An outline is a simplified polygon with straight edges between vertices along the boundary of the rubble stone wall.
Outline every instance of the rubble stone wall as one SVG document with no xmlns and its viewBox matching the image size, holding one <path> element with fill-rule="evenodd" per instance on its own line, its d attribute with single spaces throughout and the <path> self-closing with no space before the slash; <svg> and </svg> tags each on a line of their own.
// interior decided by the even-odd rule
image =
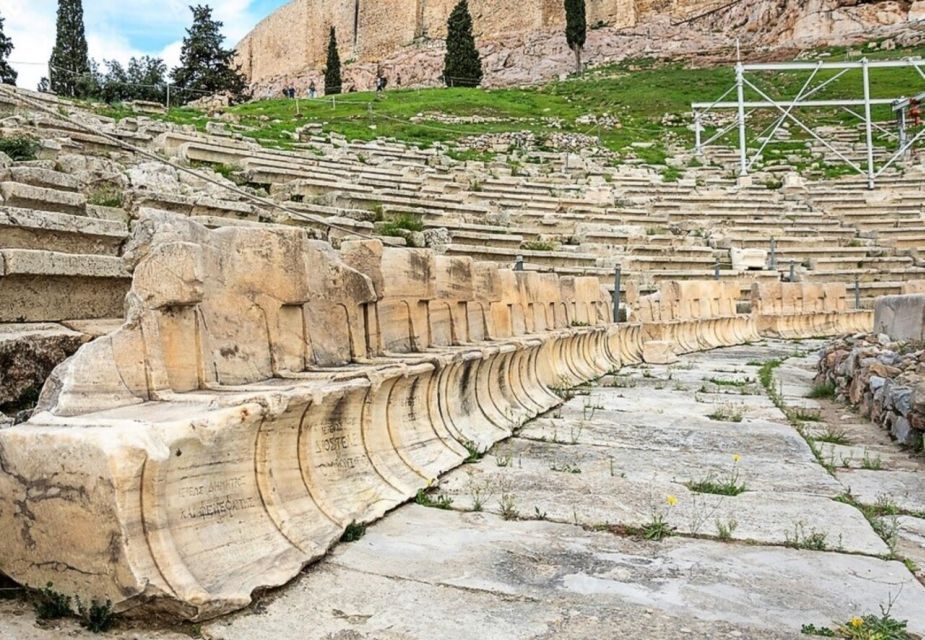
<svg viewBox="0 0 925 640">
<path fill-rule="evenodd" d="M 875 333 L 836 340 L 827 347 L 821 357 L 816 383 L 833 385 L 838 398 L 858 407 L 864 415 L 887 430 L 899 443 L 921 448 L 925 425 L 925 349 L 921 338 L 925 324 L 922 311 L 925 306 L 925 295 L 905 296 L 889 296 L 878 299 L 875 312 Z"/>
</svg>

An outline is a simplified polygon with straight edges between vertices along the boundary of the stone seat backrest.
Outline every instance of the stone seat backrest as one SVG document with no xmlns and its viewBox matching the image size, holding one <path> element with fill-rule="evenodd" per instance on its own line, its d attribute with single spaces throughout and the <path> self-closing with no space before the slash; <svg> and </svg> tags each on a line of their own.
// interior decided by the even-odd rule
<svg viewBox="0 0 925 640">
<path fill-rule="evenodd" d="M 471 258 L 455 256 L 435 256 L 435 298 L 429 302 L 429 320 L 430 346 L 448 346 L 465 344 L 470 341 L 468 309 L 475 299 L 475 293 L 473 279 L 473 263 Z"/>
<path fill-rule="evenodd" d="M 84 346 L 54 374 L 60 382 L 49 386 L 51 396 L 41 402 L 63 416 L 144 402 L 157 394 L 249 384 L 316 366 L 342 365 L 364 354 L 365 345 L 362 307 L 376 300 L 371 279 L 346 265 L 328 243 L 311 240 L 302 229 L 269 226 L 258 228 L 226 227 L 211 231 L 185 218 L 161 213 L 141 218 L 126 257 L 136 263 L 132 287 L 127 297 L 127 320 L 121 328 Z M 151 235 L 145 237 L 144 228 L 153 222 Z"/>
<path fill-rule="evenodd" d="M 361 272 L 369 275 L 375 288 L 377 300 L 367 316 L 367 330 L 368 350 L 373 355 L 385 353 L 409 353 L 422 351 L 430 345 L 429 302 L 435 298 L 436 278 L 436 266 L 434 254 L 430 250 L 383 247 L 378 241 L 357 241 L 344 243 L 341 250 L 347 263 Z"/>
</svg>

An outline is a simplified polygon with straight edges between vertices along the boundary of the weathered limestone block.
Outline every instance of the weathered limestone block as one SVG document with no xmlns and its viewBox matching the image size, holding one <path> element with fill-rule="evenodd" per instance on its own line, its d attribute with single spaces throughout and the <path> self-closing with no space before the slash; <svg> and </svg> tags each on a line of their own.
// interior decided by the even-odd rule
<svg viewBox="0 0 925 640">
<path fill-rule="evenodd" d="M 0 195 L 8 206 L 30 208 L 47 211 L 77 214 L 83 213 L 86 203 L 86 198 L 83 194 L 9 181 L 0 183 Z"/>
<path fill-rule="evenodd" d="M 925 337 L 925 294 L 911 294 L 908 295 L 885 296 L 877 299 L 875 307 L 874 332 L 885 334 L 895 340 L 922 341 Z"/>
<path fill-rule="evenodd" d="M 758 270 L 764 269 L 767 264 L 767 251 L 763 249 L 747 248 L 731 248 L 730 253 L 732 268 L 738 271 L 745 271 L 753 269 Z"/>
<path fill-rule="evenodd" d="M 72 254 L 33 249 L 0 249 L 0 322 L 22 323 L 118 317 L 122 315 L 123 302 L 130 280 L 121 260 L 117 256 Z"/>
<path fill-rule="evenodd" d="M 53 369 L 74 352 L 87 340 L 87 336 L 59 325 L 47 324 L 12 324 L 0 325 L 0 407 L 25 403 L 32 399 L 37 399 L 39 391 Z"/>
</svg>

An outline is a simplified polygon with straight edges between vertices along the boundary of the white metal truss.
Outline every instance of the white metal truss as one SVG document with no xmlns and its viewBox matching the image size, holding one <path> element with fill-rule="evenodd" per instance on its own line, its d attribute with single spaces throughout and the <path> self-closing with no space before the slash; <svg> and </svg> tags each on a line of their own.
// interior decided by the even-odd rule
<svg viewBox="0 0 925 640">
<path fill-rule="evenodd" d="M 912 100 L 921 100 L 925 95 L 920 88 L 911 88 L 917 97 L 871 98 L 871 72 L 877 69 L 900 68 L 915 68 L 925 84 L 925 60 L 912 59 L 871 61 L 864 59 L 851 62 L 799 62 L 747 64 L 740 62 L 735 66 L 736 82 L 716 102 L 692 102 L 695 134 L 695 151 L 699 156 L 705 148 L 734 129 L 738 129 L 739 172 L 741 176 L 746 176 L 780 128 L 787 122 L 793 123 L 857 172 L 867 177 L 869 188 L 873 189 L 877 178 L 925 137 L 925 127 L 910 139 L 906 132 L 906 113 Z M 846 156 L 797 117 L 793 111 L 814 108 L 835 108 L 843 110 L 862 121 L 865 128 L 866 166 L 861 166 Z M 797 95 L 788 100 L 777 100 L 771 97 L 750 79 L 749 74 L 764 71 L 787 72 L 811 72 Z M 854 70 L 861 70 L 861 97 L 853 99 L 810 99 L 832 83 Z M 748 117 L 757 110 L 775 110 L 779 112 L 777 119 L 758 136 L 765 140 L 752 158 L 748 157 L 747 143 Z M 736 110 L 737 116 L 734 122 L 722 127 L 707 140 L 703 142 L 703 116 L 713 110 Z M 897 140 L 897 149 L 882 167 L 876 168 L 874 153 L 874 129 Z M 893 133 L 872 120 L 872 109 L 877 106 L 890 106 L 897 115 L 898 132 Z M 831 77 L 813 86 L 818 73 L 825 70 L 838 71 Z M 745 100 L 746 88 L 758 95 L 759 100 Z M 734 91 L 737 97 L 733 102 L 725 99 Z"/>
</svg>

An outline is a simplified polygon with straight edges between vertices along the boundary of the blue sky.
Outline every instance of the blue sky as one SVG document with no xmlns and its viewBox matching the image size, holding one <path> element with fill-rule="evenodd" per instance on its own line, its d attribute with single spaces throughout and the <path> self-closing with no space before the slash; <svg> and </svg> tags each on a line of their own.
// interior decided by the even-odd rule
<svg viewBox="0 0 925 640">
<path fill-rule="evenodd" d="M 178 62 L 181 40 L 191 20 L 188 4 L 195 4 L 196 0 L 83 0 L 86 32 L 91 58 L 126 61 L 129 57 L 146 54 L 163 57 L 171 67 Z M 41 77 L 47 73 L 43 65 L 47 62 L 54 42 L 57 0 L 0 0 L 0 14 L 5 20 L 5 33 L 13 40 L 14 50 L 10 58 L 19 73 L 18 85 L 33 89 Z M 198 0 L 213 7 L 215 15 L 225 23 L 226 46 L 232 46 L 260 20 L 289 0 Z"/>
</svg>

